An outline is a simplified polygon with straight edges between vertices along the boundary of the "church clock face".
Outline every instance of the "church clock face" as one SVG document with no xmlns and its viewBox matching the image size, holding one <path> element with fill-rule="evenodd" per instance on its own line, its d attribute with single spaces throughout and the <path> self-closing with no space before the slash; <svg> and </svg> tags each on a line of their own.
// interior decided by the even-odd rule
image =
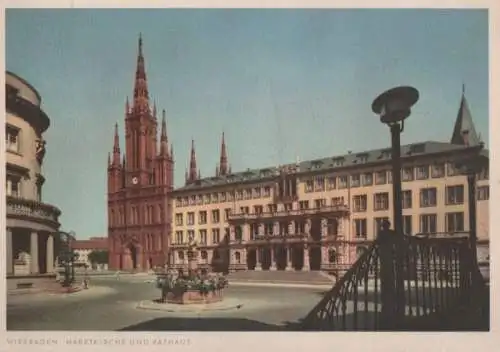
<svg viewBox="0 0 500 352">
<path fill-rule="evenodd" d="M 138 179 L 137 177 L 133 177 L 132 179 L 132 183 L 133 185 L 137 185 L 139 180 Z"/>
</svg>

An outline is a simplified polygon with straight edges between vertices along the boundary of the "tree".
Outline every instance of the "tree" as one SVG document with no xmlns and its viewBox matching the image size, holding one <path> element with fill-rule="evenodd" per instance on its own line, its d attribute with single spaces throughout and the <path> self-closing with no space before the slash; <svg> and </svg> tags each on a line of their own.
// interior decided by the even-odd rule
<svg viewBox="0 0 500 352">
<path fill-rule="evenodd" d="M 88 257 L 89 261 L 93 264 L 107 264 L 108 262 L 108 251 L 106 250 L 95 250 L 90 253 L 89 253 Z"/>
</svg>

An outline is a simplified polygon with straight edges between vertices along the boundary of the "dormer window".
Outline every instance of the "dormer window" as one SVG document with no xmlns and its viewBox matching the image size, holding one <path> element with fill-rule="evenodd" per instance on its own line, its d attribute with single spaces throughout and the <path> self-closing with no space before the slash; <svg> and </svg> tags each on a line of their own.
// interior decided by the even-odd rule
<svg viewBox="0 0 500 352">
<path fill-rule="evenodd" d="M 333 166 L 338 167 L 343 166 L 345 159 L 343 158 L 333 158 Z"/>
<path fill-rule="evenodd" d="M 368 154 L 364 153 L 363 154 L 359 154 L 357 155 L 357 159 L 359 163 L 366 163 L 368 160 Z"/>
</svg>

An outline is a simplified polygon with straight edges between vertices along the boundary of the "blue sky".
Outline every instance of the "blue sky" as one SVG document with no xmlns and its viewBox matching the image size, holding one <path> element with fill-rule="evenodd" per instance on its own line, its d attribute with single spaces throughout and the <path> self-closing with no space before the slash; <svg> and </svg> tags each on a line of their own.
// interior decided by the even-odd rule
<svg viewBox="0 0 500 352">
<path fill-rule="evenodd" d="M 42 95 L 44 109 L 51 117 L 51 126 L 45 136 L 48 141 L 44 169 L 47 181 L 44 187 L 44 200 L 62 208 L 62 229 L 75 230 L 79 238 L 107 235 L 106 205 L 107 155 L 112 147 L 114 123 L 119 122 L 123 150 L 123 126 L 125 98 L 132 95 L 137 49 L 138 32 L 142 32 L 150 94 L 167 113 L 169 136 L 175 147 L 175 186 L 182 185 L 189 156 L 191 137 L 195 139 L 198 163 L 203 176 L 212 176 L 219 157 L 221 132 L 225 131 L 229 157 L 233 171 L 295 161 L 298 156 L 302 160 L 389 146 L 389 131 L 370 110 L 372 100 L 381 92 L 396 85 L 412 85 L 420 91 L 420 99 L 405 127 L 402 143 L 430 140 L 449 141 L 464 84 L 476 126 L 488 144 L 488 15 L 486 10 L 322 10 L 92 10 L 6 9 L 6 67 L 31 82 Z"/>
</svg>

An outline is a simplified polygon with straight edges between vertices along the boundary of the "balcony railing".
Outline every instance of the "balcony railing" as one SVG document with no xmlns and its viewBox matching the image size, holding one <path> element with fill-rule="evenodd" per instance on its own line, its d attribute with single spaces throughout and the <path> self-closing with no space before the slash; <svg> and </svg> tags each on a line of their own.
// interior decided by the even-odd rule
<svg viewBox="0 0 500 352">
<path fill-rule="evenodd" d="M 310 216 L 322 214 L 332 212 L 345 212 L 349 211 L 347 205 L 333 205 L 331 206 L 325 206 L 313 208 L 303 209 L 285 210 L 273 212 L 253 213 L 237 213 L 229 215 L 229 221 L 240 220 L 254 220 L 274 218 L 284 217 L 299 216 Z"/>
<path fill-rule="evenodd" d="M 61 212 L 57 207 L 47 204 L 32 200 L 8 196 L 6 197 L 7 209 L 7 216 L 21 218 L 25 217 L 44 221 L 50 223 L 55 226 L 59 225 L 58 219 L 61 213 Z"/>
</svg>

